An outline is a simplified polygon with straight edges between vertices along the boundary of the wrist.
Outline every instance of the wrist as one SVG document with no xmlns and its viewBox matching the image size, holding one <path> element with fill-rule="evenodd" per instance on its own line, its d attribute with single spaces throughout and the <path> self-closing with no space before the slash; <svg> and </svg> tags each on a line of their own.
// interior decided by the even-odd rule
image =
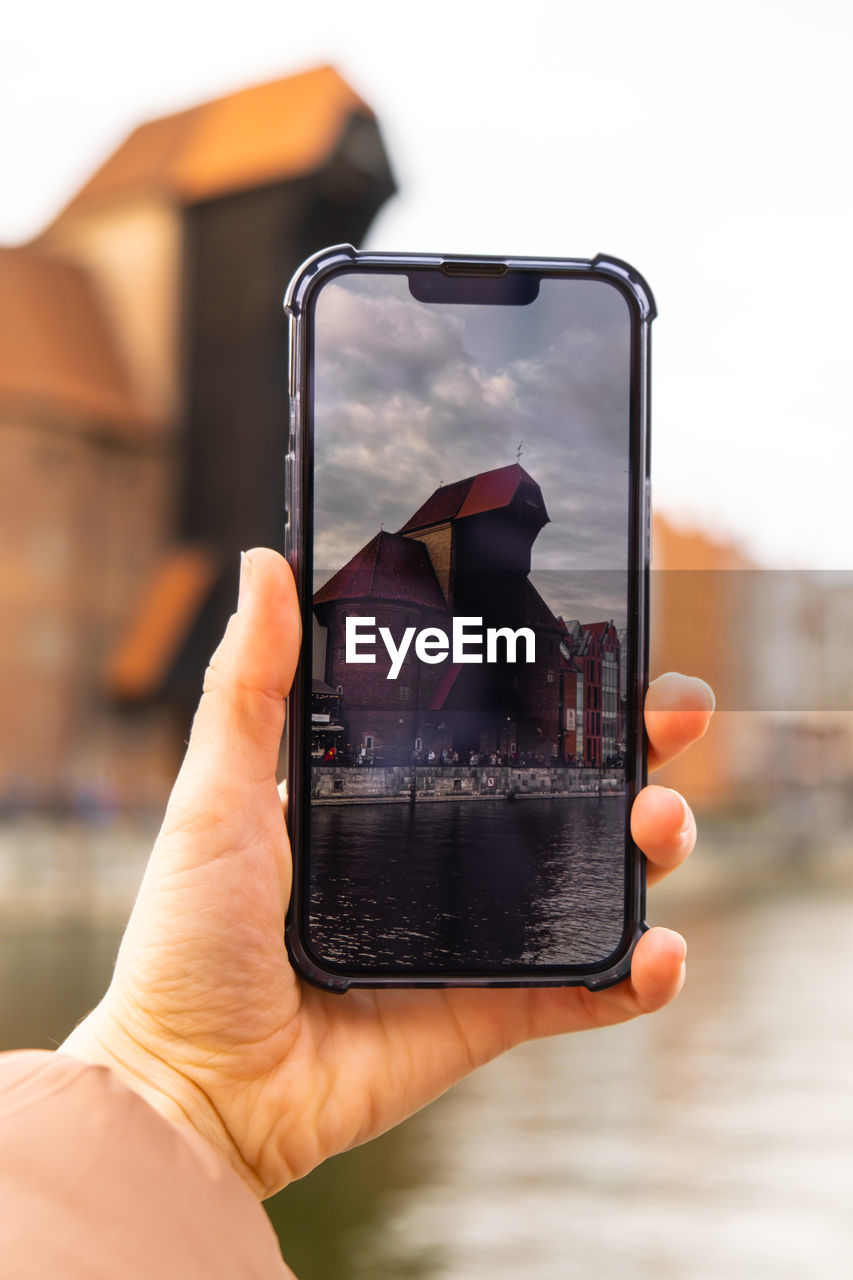
<svg viewBox="0 0 853 1280">
<path fill-rule="evenodd" d="M 242 1157 L 219 1113 L 202 1089 L 164 1057 L 142 1044 L 100 1004 L 78 1024 L 57 1050 L 86 1062 L 108 1067 L 130 1088 L 143 1097 L 150 1106 L 177 1128 L 196 1133 L 218 1152 L 258 1198 L 263 1198 L 264 1190 L 261 1181 Z"/>
</svg>

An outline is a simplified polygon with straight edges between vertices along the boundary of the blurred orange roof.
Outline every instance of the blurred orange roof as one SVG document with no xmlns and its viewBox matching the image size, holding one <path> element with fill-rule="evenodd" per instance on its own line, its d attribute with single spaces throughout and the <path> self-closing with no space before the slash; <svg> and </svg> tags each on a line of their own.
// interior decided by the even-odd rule
<svg viewBox="0 0 853 1280">
<path fill-rule="evenodd" d="M 31 247 L 0 248 L 0 411 L 7 415 L 24 409 L 29 418 L 35 411 L 114 428 L 141 426 L 143 419 L 103 315 L 92 282 L 84 270 L 41 253 Z"/>
<path fill-rule="evenodd" d="M 72 199 L 55 221 L 54 226 L 71 214 L 89 212 L 135 195 L 158 195 L 186 204 L 287 179 L 319 169 L 332 155 L 350 116 L 355 112 L 374 119 L 368 106 L 331 67 L 322 67 L 239 91 L 139 126 Z"/>
<path fill-rule="evenodd" d="M 733 570 L 756 568 L 755 564 L 736 543 L 709 534 L 700 528 L 682 526 L 656 511 L 653 520 L 652 545 L 652 569 L 680 571 L 689 570 Z"/>
<path fill-rule="evenodd" d="M 215 581 L 220 569 L 219 559 L 209 548 L 185 544 L 168 552 L 154 570 L 139 600 L 136 613 L 104 667 L 104 681 L 107 693 L 120 701 L 130 702 L 143 700 L 159 692 L 163 683 Z"/>
</svg>

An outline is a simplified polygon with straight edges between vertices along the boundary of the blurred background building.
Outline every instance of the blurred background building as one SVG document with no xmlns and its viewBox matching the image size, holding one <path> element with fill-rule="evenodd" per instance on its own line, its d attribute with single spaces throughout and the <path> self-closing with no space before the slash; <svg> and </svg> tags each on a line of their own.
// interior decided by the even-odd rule
<svg viewBox="0 0 853 1280">
<path fill-rule="evenodd" d="M 205 665 L 233 605 L 240 548 L 281 542 L 283 428 L 286 421 L 286 333 L 281 306 L 283 286 L 302 259 L 329 242 L 361 242 L 376 213 L 396 188 L 373 111 L 332 68 L 322 67 L 238 92 L 142 125 L 131 133 L 42 233 L 24 246 L 0 249 L 0 589 L 4 623 L 0 645 L 0 807 L 134 807 L 161 803 L 175 770 Z M 738 806 L 779 789 L 845 778 L 853 763 L 845 640 L 853 620 L 853 591 L 844 574 L 764 572 L 734 544 L 655 516 L 651 674 L 675 668 L 702 675 L 718 690 L 718 713 L 708 738 L 664 774 L 704 809 Z"/>
<path fill-rule="evenodd" d="M 143 125 L 134 131 L 35 241 L 0 253 L 0 592 L 4 622 L 0 653 L 0 806 L 159 803 L 172 777 L 205 666 L 234 602 L 240 549 L 281 543 L 283 431 L 287 420 L 283 289 L 298 263 L 325 244 L 359 240 L 395 186 L 373 112 L 332 68 L 321 68 L 255 87 Z"/>
<path fill-rule="evenodd" d="M 849 779 L 853 773 L 853 683 L 848 648 L 853 618 L 853 573 L 838 571 L 810 572 L 761 568 L 734 543 L 715 539 L 697 528 L 682 528 L 657 512 L 653 529 L 651 640 L 652 675 L 672 670 L 703 676 L 715 690 L 718 705 L 706 738 L 654 776 L 655 780 L 683 791 L 698 809 L 736 816 L 758 815 L 775 833 L 777 854 L 783 855 L 787 844 L 812 848 L 841 831 L 850 819 Z"/>
</svg>

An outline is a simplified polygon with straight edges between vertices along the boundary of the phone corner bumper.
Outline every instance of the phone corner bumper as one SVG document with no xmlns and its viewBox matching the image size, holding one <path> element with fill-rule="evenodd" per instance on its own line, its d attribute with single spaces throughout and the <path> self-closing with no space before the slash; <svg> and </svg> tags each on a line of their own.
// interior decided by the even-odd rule
<svg viewBox="0 0 853 1280">
<path fill-rule="evenodd" d="M 310 285 L 327 272 L 355 260 L 357 253 L 353 246 L 345 243 L 324 248 L 311 255 L 297 268 L 286 289 L 283 301 L 283 307 L 286 314 L 294 317 L 300 314 L 303 308 L 306 293 Z"/>
<path fill-rule="evenodd" d="M 288 921 L 285 930 L 285 944 L 293 967 L 299 975 L 312 986 L 337 994 L 343 994 L 348 991 L 353 982 L 347 977 L 333 974 L 317 965 L 306 949 L 295 925 Z"/>
<path fill-rule="evenodd" d="M 657 315 L 657 306 L 650 286 L 642 274 L 624 260 L 605 254 L 597 254 L 590 265 L 597 273 L 612 277 L 619 282 L 635 298 L 642 319 L 649 324 Z"/>
<path fill-rule="evenodd" d="M 591 992 L 606 990 L 619 984 L 630 977 L 633 954 L 638 941 L 642 934 L 648 930 L 649 926 L 644 919 L 639 925 L 627 949 L 610 968 L 595 974 L 588 975 L 577 985 L 582 985 Z"/>
</svg>

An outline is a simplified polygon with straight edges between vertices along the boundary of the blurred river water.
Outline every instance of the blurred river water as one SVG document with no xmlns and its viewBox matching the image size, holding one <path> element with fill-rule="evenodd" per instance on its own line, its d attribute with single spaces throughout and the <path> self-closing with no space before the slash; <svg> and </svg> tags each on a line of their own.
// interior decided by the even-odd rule
<svg viewBox="0 0 853 1280">
<path fill-rule="evenodd" d="M 715 1280 L 848 1280 L 853 1243 L 849 1198 L 853 1177 L 853 889 L 849 872 L 815 877 L 818 855 L 808 858 L 809 875 L 776 874 L 771 860 L 750 867 L 750 849 L 731 840 L 725 859 L 718 848 L 698 849 L 693 863 L 652 897 L 650 919 L 681 929 L 689 940 L 688 981 L 682 996 L 667 1011 L 625 1026 L 523 1046 L 474 1075 L 415 1118 L 371 1144 L 330 1161 L 266 1205 L 299 1280 Z M 155 828 L 116 825 L 102 829 L 28 821 L 0 828 L 0 1047 L 54 1047 L 102 993 Z"/>
</svg>

